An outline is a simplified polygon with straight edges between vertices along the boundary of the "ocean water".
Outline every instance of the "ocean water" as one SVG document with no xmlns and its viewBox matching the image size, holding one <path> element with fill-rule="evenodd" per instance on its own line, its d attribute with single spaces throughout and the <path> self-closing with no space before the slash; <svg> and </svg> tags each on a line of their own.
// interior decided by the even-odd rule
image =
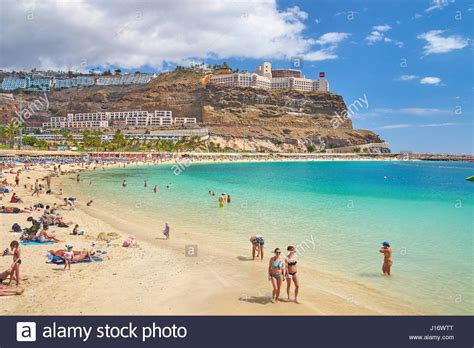
<svg viewBox="0 0 474 348">
<path fill-rule="evenodd" d="M 248 244 L 248 237 L 257 233 L 264 236 L 268 251 L 278 246 L 286 250 L 286 245 L 298 245 L 300 256 L 300 262 L 324 271 L 336 273 L 402 297 L 414 305 L 414 309 L 429 314 L 474 314 L 473 289 L 474 182 L 469 182 L 464 179 L 474 173 L 474 163 L 405 162 L 300 162 L 193 164 L 179 171 L 172 165 L 120 168 L 104 171 L 99 170 L 82 174 L 83 183 L 76 186 L 83 191 L 93 191 L 102 206 L 112 211 L 126 209 L 135 213 L 138 219 L 141 213 L 156 220 L 156 228 L 160 231 L 165 221 L 169 221 L 174 231 L 187 230 L 193 233 L 211 234 L 216 243 L 228 246 Z M 393 251 L 393 276 L 388 282 L 381 274 L 382 256 L 378 251 L 382 241 L 390 241 Z M 230 193 L 233 202 L 223 208 L 218 207 L 217 199 L 220 193 Z M 156 183 L 160 188 L 156 195 L 151 190 Z M 128 187 L 122 188 L 121 182 L 126 178 Z M 148 189 L 143 188 L 144 179 L 149 181 Z M 208 194 L 209 190 L 216 192 L 214 197 Z"/>
</svg>

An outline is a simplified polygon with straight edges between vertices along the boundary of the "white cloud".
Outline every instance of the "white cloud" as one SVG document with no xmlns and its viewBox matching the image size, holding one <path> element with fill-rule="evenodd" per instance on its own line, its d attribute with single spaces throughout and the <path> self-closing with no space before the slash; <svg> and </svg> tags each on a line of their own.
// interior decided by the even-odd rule
<svg viewBox="0 0 474 348">
<path fill-rule="evenodd" d="M 453 126 L 462 125 L 458 123 L 452 123 L 448 122 L 446 123 L 442 123 L 422 124 L 398 124 L 388 125 L 377 127 L 375 128 L 380 129 L 393 129 L 412 128 L 442 127 Z"/>
<path fill-rule="evenodd" d="M 408 81 L 413 80 L 418 78 L 418 76 L 416 75 L 403 75 L 399 77 L 399 80 L 404 81 Z"/>
<path fill-rule="evenodd" d="M 390 25 L 386 24 L 382 25 L 373 26 L 373 30 L 375 30 L 379 32 L 385 32 L 391 29 L 392 27 Z"/>
<path fill-rule="evenodd" d="M 409 128 L 413 126 L 410 124 L 394 124 L 392 125 L 387 125 L 379 127 L 376 128 L 378 129 L 392 129 Z"/>
<path fill-rule="evenodd" d="M 461 36 L 455 35 L 448 36 L 444 37 L 440 35 L 445 32 L 443 30 L 433 30 L 421 34 L 417 36 L 418 39 L 422 39 L 427 41 L 427 43 L 424 47 L 424 54 L 427 55 L 437 53 L 445 53 L 450 52 L 457 49 L 462 49 L 468 45 L 468 39 Z"/>
<path fill-rule="evenodd" d="M 252 0 L 241 2 L 230 0 L 206 0 L 206 6 L 200 6 L 193 0 L 184 0 L 165 3 L 146 1 L 95 1 L 91 0 L 61 1 L 48 0 L 32 2 L 28 1 L 2 0 L 0 15 L 1 30 L 0 41 L 0 67 L 11 70 L 30 69 L 34 67 L 42 69 L 84 70 L 86 66 L 102 66 L 115 65 L 124 68 L 136 68 L 147 65 L 161 70 L 168 63 L 184 65 L 192 60 L 225 59 L 230 57 L 264 59 L 289 59 L 294 56 L 302 56 L 309 60 L 335 59 L 337 44 L 343 40 L 341 36 L 322 35 L 320 46 L 325 39 L 324 46 L 317 47 L 317 41 L 304 35 L 308 14 L 296 6 L 284 9 L 277 6 L 276 0 Z"/>
<path fill-rule="evenodd" d="M 304 60 L 313 61 L 318 61 L 335 59 L 338 57 L 335 51 L 339 43 L 347 39 L 351 34 L 348 33 L 330 32 L 321 36 L 316 40 L 314 40 L 314 43 L 320 45 L 321 49 L 307 53 L 302 56 Z"/>
<path fill-rule="evenodd" d="M 318 39 L 314 42 L 321 45 L 336 44 L 348 38 L 350 35 L 349 33 L 331 32 L 330 32 L 323 35 Z"/>
<path fill-rule="evenodd" d="M 453 111 L 436 108 L 412 107 L 407 107 L 405 108 L 376 108 L 374 111 L 378 114 L 398 114 L 402 115 L 423 116 L 432 116 L 447 115 L 451 115 Z"/>
<path fill-rule="evenodd" d="M 382 40 L 384 35 L 377 31 L 373 31 L 364 39 L 367 40 L 369 44 L 370 45 L 374 43 Z"/>
<path fill-rule="evenodd" d="M 403 42 L 396 40 L 395 39 L 394 43 L 397 47 L 402 48 L 403 48 L 404 44 Z"/>
<path fill-rule="evenodd" d="M 437 9 L 440 10 L 441 10 L 445 7 L 447 7 L 450 3 L 454 3 L 454 0 L 432 0 L 430 7 L 429 6 L 426 10 L 425 8 L 425 12 L 429 12 Z"/>
<path fill-rule="evenodd" d="M 401 113 L 415 115 L 419 116 L 432 115 L 443 113 L 447 112 L 444 110 L 439 109 L 435 108 L 425 108 L 413 107 L 411 108 L 403 108 L 399 109 Z"/>
<path fill-rule="evenodd" d="M 441 83 L 441 79 L 437 77 L 425 77 L 420 80 L 421 85 L 422 84 L 437 85 L 439 85 Z"/>
<path fill-rule="evenodd" d="M 402 48 L 403 46 L 403 42 L 397 40 L 393 40 L 393 39 L 386 36 L 386 32 L 392 29 L 391 25 L 385 24 L 381 24 L 383 25 L 377 25 L 372 27 L 373 31 L 364 39 L 368 42 L 368 45 L 372 45 L 376 43 L 377 42 L 381 41 L 389 43 L 393 42 L 397 47 Z"/>
</svg>

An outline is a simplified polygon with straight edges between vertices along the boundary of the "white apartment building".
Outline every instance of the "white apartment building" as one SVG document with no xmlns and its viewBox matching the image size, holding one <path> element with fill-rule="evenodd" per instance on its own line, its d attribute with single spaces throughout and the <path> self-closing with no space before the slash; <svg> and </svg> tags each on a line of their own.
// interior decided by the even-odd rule
<svg viewBox="0 0 474 348">
<path fill-rule="evenodd" d="M 196 118 L 178 117 L 179 118 L 174 118 L 174 124 L 196 124 Z"/>
<path fill-rule="evenodd" d="M 269 89 L 289 89 L 301 91 L 329 91 L 329 83 L 323 77 L 317 80 L 306 79 L 299 70 L 289 69 L 277 69 L 276 73 L 276 77 L 272 77 L 272 72 L 271 63 L 265 61 L 262 65 L 257 67 L 254 73 L 244 72 L 246 73 L 219 74 L 211 76 L 210 83 L 222 85 L 230 87 L 249 87 Z M 325 76 L 323 72 L 321 76 Z"/>
<path fill-rule="evenodd" d="M 87 113 L 70 113 L 65 117 L 51 117 L 50 122 L 43 123 L 42 127 L 45 129 L 58 129 L 69 128 L 78 129 L 101 128 L 105 128 L 109 127 L 109 121 L 114 125 L 131 126 L 136 127 L 159 126 L 167 126 L 175 124 L 197 124 L 196 118 L 181 117 L 173 119 L 172 111 L 168 110 L 156 110 L 153 114 L 146 111 L 136 110 L 130 111 L 99 112 Z"/>
<path fill-rule="evenodd" d="M 213 75 L 210 80 L 211 84 L 212 83 L 218 84 L 230 87 L 246 87 L 267 88 L 271 88 L 271 79 L 267 77 L 259 75 L 255 73 L 232 73 L 234 74 Z"/>
<path fill-rule="evenodd" d="M 110 112 L 106 112 L 109 118 L 109 120 L 116 121 L 126 121 L 130 116 L 130 118 L 135 117 L 147 117 L 149 116 L 148 111 L 137 110 L 133 110 L 131 111 L 122 111 Z"/>
<path fill-rule="evenodd" d="M 313 90 L 322 91 L 329 91 L 329 82 L 325 79 L 320 79 L 318 80 L 314 80 L 313 83 Z"/>
</svg>

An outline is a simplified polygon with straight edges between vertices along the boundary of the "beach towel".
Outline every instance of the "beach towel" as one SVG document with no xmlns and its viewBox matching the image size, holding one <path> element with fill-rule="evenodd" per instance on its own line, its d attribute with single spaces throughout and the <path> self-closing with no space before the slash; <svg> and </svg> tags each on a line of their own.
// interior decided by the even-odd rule
<svg viewBox="0 0 474 348">
<path fill-rule="evenodd" d="M 43 245 L 54 244 L 54 241 L 43 242 L 35 241 L 21 241 L 20 243 L 23 245 L 27 246 L 30 245 Z"/>
<path fill-rule="evenodd" d="M 21 213 L 19 211 L 15 212 L 9 212 L 1 211 L 0 214 L 16 214 Z"/>
<path fill-rule="evenodd" d="M 48 254 L 48 260 L 55 264 L 64 264 L 64 259 L 58 256 L 54 255 Z M 93 261 L 96 262 L 100 262 L 104 260 L 100 257 L 98 256 L 92 256 Z M 76 261 L 71 262 L 74 263 L 88 263 L 92 262 L 88 259 L 87 259 L 78 262 Z"/>
</svg>

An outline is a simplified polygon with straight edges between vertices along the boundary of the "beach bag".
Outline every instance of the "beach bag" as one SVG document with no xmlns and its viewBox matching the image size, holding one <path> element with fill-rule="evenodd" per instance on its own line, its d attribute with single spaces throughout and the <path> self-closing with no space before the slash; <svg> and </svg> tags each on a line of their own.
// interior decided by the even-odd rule
<svg viewBox="0 0 474 348">
<path fill-rule="evenodd" d="M 12 226 L 12 231 L 15 232 L 21 232 L 22 230 L 21 226 L 17 223 L 14 223 Z"/>
</svg>

